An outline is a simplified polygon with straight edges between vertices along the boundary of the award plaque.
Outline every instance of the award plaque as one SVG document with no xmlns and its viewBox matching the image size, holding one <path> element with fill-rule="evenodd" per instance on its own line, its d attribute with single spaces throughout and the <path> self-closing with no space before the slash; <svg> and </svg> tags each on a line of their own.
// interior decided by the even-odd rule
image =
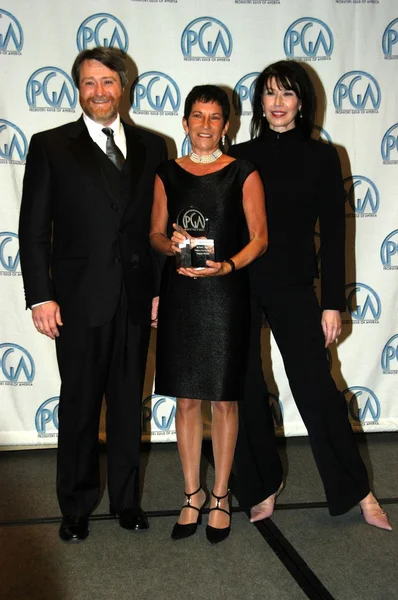
<svg viewBox="0 0 398 600">
<path fill-rule="evenodd" d="M 185 230 L 190 237 L 195 239 L 187 239 L 178 245 L 181 251 L 176 257 L 177 268 L 184 267 L 182 268 L 190 267 L 198 269 L 206 268 L 206 260 L 215 260 L 215 251 L 214 240 L 207 238 L 209 227 L 209 219 L 204 215 L 202 211 L 193 206 L 191 206 L 180 211 L 177 218 L 177 224 Z"/>
</svg>

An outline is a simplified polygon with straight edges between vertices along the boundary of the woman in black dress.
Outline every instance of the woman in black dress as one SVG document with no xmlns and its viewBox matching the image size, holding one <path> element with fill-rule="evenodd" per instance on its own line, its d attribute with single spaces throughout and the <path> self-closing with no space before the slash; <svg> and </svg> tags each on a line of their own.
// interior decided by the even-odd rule
<svg viewBox="0 0 398 600">
<path fill-rule="evenodd" d="M 242 499 L 251 509 L 251 520 L 256 521 L 271 516 L 277 494 L 282 488 L 282 466 L 277 453 L 271 412 L 261 366 L 260 343 L 261 311 L 266 316 L 282 356 L 292 393 L 307 429 L 312 451 L 323 482 L 331 516 L 343 513 L 359 503 L 366 522 L 381 528 L 391 529 L 387 516 L 371 493 L 367 473 L 357 448 L 349 422 L 345 399 L 336 387 L 330 373 L 325 348 L 337 339 L 341 331 L 340 311 L 345 310 L 345 223 L 344 194 L 339 157 L 334 147 L 311 138 L 315 114 L 315 91 L 309 76 L 301 65 L 293 61 L 280 61 L 266 68 L 257 79 L 253 98 L 252 141 L 231 147 L 229 154 L 235 157 L 248 159 L 257 166 L 265 188 L 270 236 L 268 252 L 249 267 L 252 296 L 252 331 L 247 374 L 246 400 L 239 408 L 240 427 L 236 455 L 236 464 Z M 315 223 L 319 217 L 321 240 L 321 308 L 316 299 L 313 283 L 317 270 L 314 236 Z"/>
<path fill-rule="evenodd" d="M 172 534 L 172 539 L 181 539 L 195 533 L 207 497 L 199 482 L 202 431 L 201 400 L 212 400 L 212 437 L 215 466 L 215 484 L 211 495 L 209 523 L 205 531 L 210 542 L 216 543 L 226 538 L 230 530 L 228 483 L 235 447 L 238 427 L 237 403 L 243 395 L 250 327 L 250 308 L 247 273 L 243 268 L 265 252 L 267 245 L 267 232 L 263 188 L 259 175 L 250 162 L 229 158 L 218 148 L 228 129 L 229 101 L 224 91 L 214 85 L 194 87 L 186 99 L 183 122 L 184 130 L 190 139 L 192 151 L 188 156 L 164 163 L 159 167 L 156 179 L 150 238 L 153 249 L 169 257 L 163 271 L 160 296 L 155 392 L 177 397 L 176 427 L 178 446 L 184 475 L 186 500 Z M 195 227 L 201 236 L 214 240 L 215 259 L 199 270 L 191 267 L 176 267 L 176 255 L 181 256 L 179 244 L 194 237 Z M 243 248 L 242 235 L 246 227 L 249 232 L 249 242 Z"/>
</svg>

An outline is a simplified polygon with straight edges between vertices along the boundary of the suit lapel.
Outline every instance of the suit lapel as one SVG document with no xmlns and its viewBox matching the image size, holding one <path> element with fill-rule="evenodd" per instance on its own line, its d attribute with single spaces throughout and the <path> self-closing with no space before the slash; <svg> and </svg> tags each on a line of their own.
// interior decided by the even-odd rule
<svg viewBox="0 0 398 600">
<path fill-rule="evenodd" d="M 82 117 L 73 125 L 69 133 L 70 141 L 69 149 L 75 159 L 86 173 L 94 182 L 98 187 L 101 192 L 105 192 L 112 202 L 114 200 L 112 192 L 105 177 L 100 164 L 96 158 L 92 140 Z M 136 188 L 141 178 L 144 168 L 146 160 L 146 149 L 137 130 L 133 127 L 123 123 L 126 138 L 127 158 L 130 174 L 130 196 L 127 208 L 134 202 Z"/>
<path fill-rule="evenodd" d="M 94 143 L 91 138 L 82 117 L 74 124 L 69 134 L 70 140 L 70 144 L 69 148 L 71 153 L 86 173 L 94 182 L 103 194 L 104 190 L 111 200 L 113 200 L 113 196 L 99 162 L 96 158 L 93 145 Z"/>
<path fill-rule="evenodd" d="M 128 163 L 130 177 L 129 186 L 130 191 L 128 200 L 124 210 L 123 219 L 130 219 L 137 209 L 140 203 L 139 198 L 135 192 L 140 181 L 144 170 L 146 159 L 146 148 L 138 131 L 133 127 L 123 122 L 126 137 L 127 157 L 126 163 Z"/>
<path fill-rule="evenodd" d="M 133 195 L 142 175 L 146 160 L 146 149 L 138 132 L 133 127 L 123 123 L 124 131 L 125 129 L 127 152 L 127 160 L 129 164 L 130 172 L 130 185 L 131 195 Z"/>
</svg>

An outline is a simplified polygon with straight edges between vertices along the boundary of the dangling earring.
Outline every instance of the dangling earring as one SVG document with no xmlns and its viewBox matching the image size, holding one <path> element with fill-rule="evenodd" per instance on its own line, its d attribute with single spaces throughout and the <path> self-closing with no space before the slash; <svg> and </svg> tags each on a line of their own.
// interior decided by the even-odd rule
<svg viewBox="0 0 398 600">
<path fill-rule="evenodd" d="M 303 117 L 301 109 L 299 111 L 299 118 L 302 119 Z"/>
<path fill-rule="evenodd" d="M 222 135 L 221 142 L 224 147 L 225 145 L 225 135 Z"/>
</svg>

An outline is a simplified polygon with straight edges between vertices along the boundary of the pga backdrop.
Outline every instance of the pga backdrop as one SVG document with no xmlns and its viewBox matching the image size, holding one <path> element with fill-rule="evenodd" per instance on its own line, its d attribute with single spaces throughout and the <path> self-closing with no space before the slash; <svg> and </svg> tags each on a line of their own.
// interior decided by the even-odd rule
<svg viewBox="0 0 398 600">
<path fill-rule="evenodd" d="M 2 84 L 0 98 L 0 446 L 56 444 L 59 384 L 53 341 L 37 334 L 32 325 L 30 312 L 25 310 L 19 259 L 17 229 L 23 174 L 31 134 L 80 118 L 78 95 L 70 76 L 70 68 L 78 51 L 98 45 L 119 47 L 129 54 L 130 81 L 122 113 L 137 124 L 166 136 L 171 158 L 189 152 L 181 125 L 184 98 L 195 84 L 217 83 L 227 90 L 233 104 L 230 140 L 244 141 L 249 138 L 250 103 L 255 75 L 273 61 L 287 58 L 304 62 L 312 72 L 320 103 L 316 133 L 326 143 L 335 143 L 341 157 L 346 191 L 347 249 L 346 311 L 343 315 L 344 329 L 338 344 L 329 353 L 332 372 L 346 398 L 353 429 L 369 431 L 398 430 L 398 98 L 398 8 L 396 0 L 174 0 L 71 0 L 67 3 L 47 0 L 3 0 L 0 10 L 0 64 Z M 277 348 L 265 326 L 263 360 L 277 430 L 287 436 L 307 434 L 293 402 Z M 143 411 L 144 439 L 164 441 L 175 440 L 175 398 L 152 396 L 155 339 L 152 338 Z"/>
</svg>

